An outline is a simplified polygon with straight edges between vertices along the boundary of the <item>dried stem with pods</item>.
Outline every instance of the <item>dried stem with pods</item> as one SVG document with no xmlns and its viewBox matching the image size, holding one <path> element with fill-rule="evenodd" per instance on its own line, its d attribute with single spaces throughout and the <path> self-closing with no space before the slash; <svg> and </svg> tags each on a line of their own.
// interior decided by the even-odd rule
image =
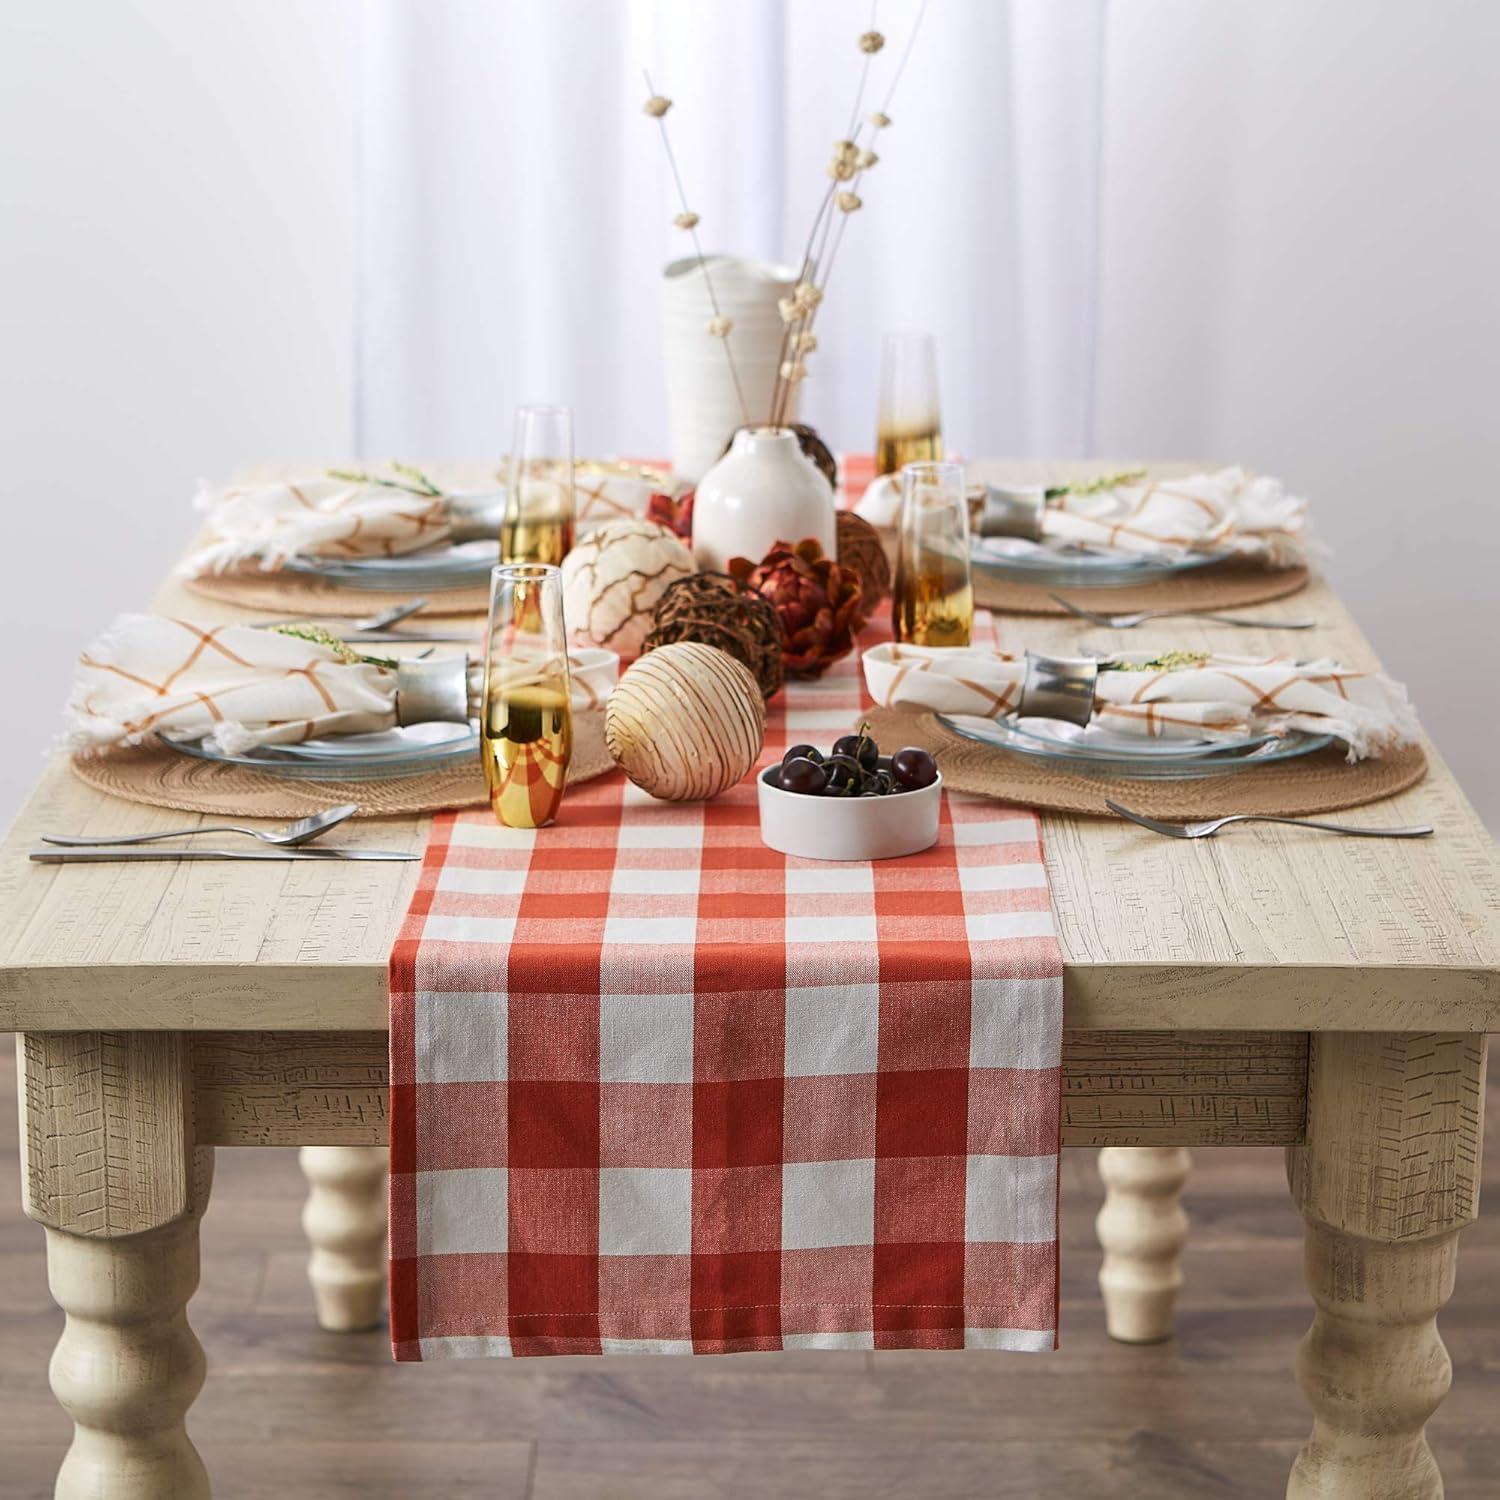
<svg viewBox="0 0 1500 1500">
<path fill-rule="evenodd" d="M 678 198 L 679 211 L 674 220 L 676 226 L 690 234 L 696 259 L 701 272 L 713 315 L 704 330 L 722 343 L 735 391 L 743 423 L 749 424 L 749 413 L 738 369 L 730 342 L 734 322 L 722 313 L 704 252 L 697 232 L 700 216 L 690 208 L 665 118 L 672 106 L 672 100 L 656 93 L 649 72 L 642 70 L 648 94 L 643 112 L 657 121 L 664 150 Z"/>
<path fill-rule="evenodd" d="M 877 153 L 861 144 L 867 129 L 874 133 L 891 126 L 889 109 L 931 0 L 922 0 L 880 108 L 862 120 L 860 114 L 875 57 L 885 48 L 885 38 L 876 28 L 876 7 L 872 0 L 869 29 L 860 35 L 858 45 L 863 56 L 858 85 L 845 136 L 837 141 L 827 170 L 830 181 L 814 217 L 793 288 L 779 303 L 783 330 L 767 425 L 785 426 L 795 385 L 807 376 L 806 359 L 817 347 L 814 323 L 850 216 L 863 206 L 859 193 L 864 174 L 878 163 Z M 673 101 L 656 93 L 647 72 L 645 113 L 656 120 L 681 209 L 673 222 L 690 234 L 713 314 L 704 331 L 722 341 L 744 423 L 750 423 L 746 400 L 730 342 L 733 320 L 723 316 L 697 232 L 700 216 L 690 208 L 665 121 Z"/>
<path fill-rule="evenodd" d="M 818 347 L 814 326 L 849 218 L 864 205 L 859 193 L 864 174 L 878 163 L 876 152 L 860 145 L 866 127 L 876 133 L 891 126 L 889 110 L 930 1 L 923 0 L 879 109 L 860 121 L 859 116 L 873 59 L 883 48 L 886 40 L 875 27 L 875 8 L 872 3 L 870 28 L 858 38 L 864 59 L 846 137 L 835 142 L 834 152 L 827 169 L 830 182 L 816 213 L 792 292 L 779 303 L 784 329 L 769 417 L 771 427 L 784 426 L 795 386 L 807 375 L 806 358 Z"/>
</svg>

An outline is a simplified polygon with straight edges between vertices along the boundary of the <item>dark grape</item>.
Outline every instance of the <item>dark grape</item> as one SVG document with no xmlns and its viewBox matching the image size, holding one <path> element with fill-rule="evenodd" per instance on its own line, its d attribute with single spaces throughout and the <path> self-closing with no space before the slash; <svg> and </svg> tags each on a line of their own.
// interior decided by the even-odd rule
<svg viewBox="0 0 1500 1500">
<path fill-rule="evenodd" d="M 866 734 L 851 734 L 840 737 L 834 744 L 832 753 L 836 756 L 843 755 L 856 760 L 864 770 L 874 770 L 879 755 L 878 744 Z"/>
<path fill-rule="evenodd" d="M 797 758 L 804 758 L 821 765 L 825 758 L 822 752 L 810 744 L 799 744 L 791 747 L 786 751 L 783 757 L 783 764 Z"/>
<path fill-rule="evenodd" d="M 932 785 L 937 778 L 938 770 L 935 761 L 929 752 L 919 747 L 909 746 L 897 751 L 891 759 L 891 768 L 895 781 L 906 790 L 917 790 Z"/>
<path fill-rule="evenodd" d="M 826 761 L 823 768 L 827 777 L 827 788 L 830 793 L 843 796 L 857 795 L 861 790 L 863 778 L 863 769 L 855 759 L 849 756 L 835 754 Z"/>
<path fill-rule="evenodd" d="M 799 756 L 784 762 L 780 769 L 780 787 L 787 792 L 816 795 L 824 790 L 828 779 L 824 766 L 805 756 Z"/>
</svg>

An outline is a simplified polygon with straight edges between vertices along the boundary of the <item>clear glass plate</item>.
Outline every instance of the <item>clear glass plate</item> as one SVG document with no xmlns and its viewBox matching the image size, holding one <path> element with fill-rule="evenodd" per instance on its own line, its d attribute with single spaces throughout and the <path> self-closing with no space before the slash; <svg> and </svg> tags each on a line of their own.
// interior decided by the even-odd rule
<svg viewBox="0 0 1500 1500">
<path fill-rule="evenodd" d="M 354 587 L 409 592 L 462 588 L 488 584 L 491 569 L 499 562 L 499 539 L 482 539 L 399 556 L 351 559 L 300 558 L 287 561 L 287 570 L 310 574 Z"/>
<path fill-rule="evenodd" d="M 938 721 L 960 737 L 1036 761 L 1083 774 L 1131 779 L 1205 779 L 1304 756 L 1326 748 L 1334 742 L 1333 735 L 1292 731 L 1283 737 L 1268 739 L 1252 746 L 1231 750 L 1219 749 L 1194 755 L 1158 755 L 1120 752 L 1114 755 L 1093 755 L 1053 747 L 1028 734 L 1017 734 L 1008 722 L 970 716 L 938 715 Z"/>
<path fill-rule="evenodd" d="M 442 722 L 432 722 L 355 735 L 330 735 L 292 744 L 261 747 L 268 753 L 296 760 L 356 759 L 364 761 L 392 758 L 408 759 L 415 755 L 429 755 L 445 747 L 452 750 L 473 740 L 472 726 Z"/>
<path fill-rule="evenodd" d="M 1254 748 L 1278 737 L 1264 732 L 1224 740 L 1205 736 L 1188 739 L 1151 738 L 1108 728 L 1095 722 L 1085 726 L 1048 718 L 1006 716 L 1001 722 L 1014 733 L 1034 740 L 1061 753 L 1104 757 L 1108 759 L 1134 758 L 1138 756 L 1190 758 Z"/>
<path fill-rule="evenodd" d="M 1231 555 L 1225 551 L 1187 554 L 1176 558 L 1146 557 L 1137 554 L 1058 542 L 1032 542 L 1018 538 L 987 538 L 971 543 L 972 567 L 988 576 L 1034 586 L 1108 588 L 1146 583 L 1221 562 Z"/>
<path fill-rule="evenodd" d="M 239 755 L 229 755 L 204 742 L 162 737 L 163 745 L 200 760 L 245 767 L 286 778 L 348 781 L 393 779 L 443 769 L 479 758 L 478 725 L 428 723 L 359 735 L 329 736 L 292 745 L 261 746 Z"/>
</svg>

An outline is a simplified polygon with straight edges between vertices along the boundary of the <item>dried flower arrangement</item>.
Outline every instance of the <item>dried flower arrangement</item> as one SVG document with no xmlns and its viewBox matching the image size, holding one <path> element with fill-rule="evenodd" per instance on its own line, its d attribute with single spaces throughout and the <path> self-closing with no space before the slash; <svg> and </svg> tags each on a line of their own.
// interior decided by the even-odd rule
<svg viewBox="0 0 1500 1500">
<path fill-rule="evenodd" d="M 690 543 L 692 535 L 692 516 L 696 491 L 690 489 L 677 496 L 661 491 L 652 493 L 647 502 L 646 518 L 667 529 L 684 541 Z"/>
<path fill-rule="evenodd" d="M 784 327 L 766 426 L 785 427 L 793 390 L 807 375 L 807 359 L 818 347 L 814 326 L 849 218 L 864 205 L 859 192 L 864 176 L 880 159 L 863 141 L 891 126 L 890 107 L 930 1 L 922 1 L 879 108 L 860 119 L 874 59 L 885 49 L 886 39 L 876 27 L 876 7 L 872 0 L 870 26 L 857 40 L 863 58 L 854 102 L 844 136 L 837 140 L 827 170 L 830 182 L 816 213 L 800 261 L 797 280 L 779 306 Z M 690 208 L 665 121 L 673 101 L 655 92 L 648 73 L 644 112 L 658 124 L 680 207 L 673 223 L 690 233 L 713 313 L 704 330 L 723 344 L 746 425 L 750 422 L 731 344 L 733 321 L 722 315 L 697 230 L 701 216 Z"/>
<path fill-rule="evenodd" d="M 816 538 L 806 538 L 794 545 L 780 540 L 759 564 L 741 556 L 731 559 L 727 567 L 732 578 L 774 605 L 786 636 L 781 658 L 787 675 L 798 677 L 816 676 L 853 649 L 855 638 L 869 616 L 863 608 L 860 575 L 824 554 Z"/>
</svg>

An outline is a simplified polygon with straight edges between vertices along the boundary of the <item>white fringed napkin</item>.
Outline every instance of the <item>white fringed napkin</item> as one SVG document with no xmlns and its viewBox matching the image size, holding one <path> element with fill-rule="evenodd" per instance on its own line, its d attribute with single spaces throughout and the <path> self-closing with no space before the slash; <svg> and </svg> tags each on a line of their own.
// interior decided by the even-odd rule
<svg viewBox="0 0 1500 1500">
<path fill-rule="evenodd" d="M 69 740 L 76 749 L 91 750 L 138 744 L 163 733 L 186 739 L 206 739 L 227 754 L 239 754 L 257 745 L 294 743 L 321 735 L 368 732 L 395 726 L 395 672 L 318 642 L 249 626 L 205 625 L 147 614 L 123 615 L 82 654 L 67 712 Z"/>
<path fill-rule="evenodd" d="M 1195 553 L 1225 551 L 1238 558 L 1281 568 L 1305 565 L 1313 551 L 1305 499 L 1288 492 L 1279 480 L 1235 467 L 1180 478 L 1149 480 L 1086 493 L 1065 493 L 1049 501 L 1042 529 L 1048 542 L 1086 545 L 1155 558 L 1176 559 Z M 900 501 L 899 476 L 891 475 L 873 482 L 856 511 L 876 526 L 896 526 Z M 1000 557 L 1036 552 L 1041 544 L 1016 537 L 975 538 L 976 551 Z"/>
<path fill-rule="evenodd" d="M 1215 655 L 1173 666 L 1146 666 L 1122 657 L 1120 666 L 1099 672 L 1094 723 L 1112 731 L 1150 738 L 1228 740 L 1254 732 L 1282 734 L 1293 730 L 1332 734 L 1348 747 L 1350 760 L 1379 756 L 1416 739 L 1419 726 L 1403 685 L 1378 674 L 1355 671 L 1330 660 L 1308 661 Z M 867 689 L 882 707 L 925 709 L 948 714 L 996 717 L 1016 710 L 1025 670 L 1025 659 L 999 651 L 884 644 L 867 651 L 863 659 Z"/>
<path fill-rule="evenodd" d="M 1302 565 L 1308 560 L 1307 507 L 1305 499 L 1288 492 L 1279 480 L 1233 467 L 1183 478 L 1139 481 L 1094 493 L 1066 493 L 1049 504 L 1043 528 L 1046 538 L 1110 548 L 1148 557 L 1174 557 L 1193 553 L 1227 551 L 1239 559 L 1258 561 L 1276 569 Z"/>
<path fill-rule="evenodd" d="M 440 544 L 449 538 L 451 497 L 323 473 L 296 479 L 232 488 L 219 493 L 201 490 L 195 504 L 206 513 L 207 544 L 184 560 L 177 571 L 188 578 L 217 573 L 252 560 L 268 571 L 280 569 L 287 561 L 298 557 L 355 558 L 401 555 Z"/>
<path fill-rule="evenodd" d="M 295 743 L 326 735 L 363 733 L 395 727 L 397 672 L 361 657 L 348 647 L 246 626 L 210 625 L 134 613 L 119 617 L 102 637 L 83 652 L 66 713 L 68 742 L 75 750 L 94 751 L 143 743 L 160 734 L 206 740 L 226 754 L 240 754 L 258 745 Z M 574 713 L 599 709 L 618 678 L 618 656 L 596 649 L 569 658 Z"/>
<path fill-rule="evenodd" d="M 232 487 L 221 492 L 201 490 L 194 504 L 205 513 L 206 544 L 179 564 L 179 575 L 196 578 L 254 561 L 264 571 L 280 570 L 290 560 L 307 557 L 350 559 L 398 556 L 439 546 L 451 540 L 453 508 L 473 503 L 473 497 L 442 491 L 414 469 L 393 465 L 390 473 L 344 476 L 326 471 L 295 479 Z M 575 493 L 580 533 L 620 517 L 645 515 L 651 493 L 669 486 L 661 474 L 642 465 L 585 460 L 575 465 Z M 499 479 L 485 498 L 498 503 L 505 489 Z"/>
</svg>

